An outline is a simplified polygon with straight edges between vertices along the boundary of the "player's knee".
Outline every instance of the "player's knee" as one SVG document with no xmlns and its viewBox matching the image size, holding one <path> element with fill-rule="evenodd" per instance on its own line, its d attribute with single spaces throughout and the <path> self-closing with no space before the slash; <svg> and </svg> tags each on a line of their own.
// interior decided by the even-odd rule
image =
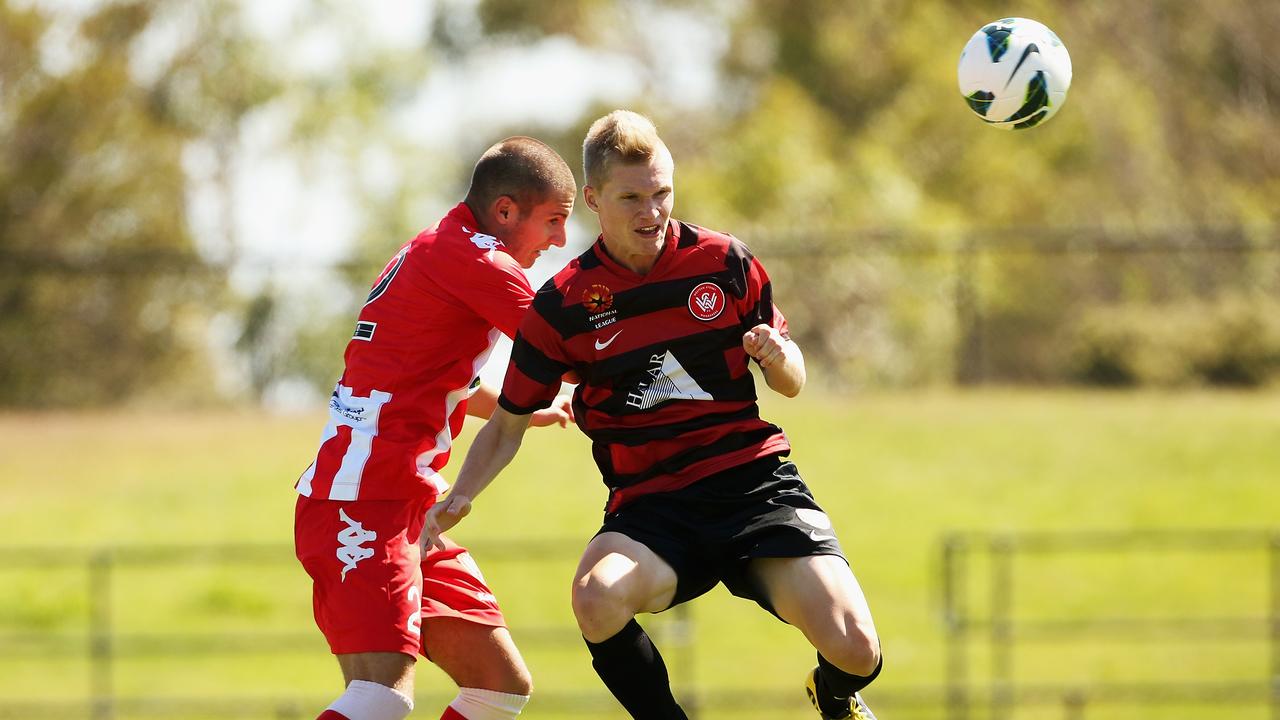
<svg viewBox="0 0 1280 720">
<path fill-rule="evenodd" d="M 855 625 L 845 633 L 835 633 L 831 642 L 825 643 L 828 647 L 818 649 L 830 662 L 849 674 L 865 677 L 874 672 L 881 659 L 880 644 L 874 630 Z"/>
<path fill-rule="evenodd" d="M 572 596 L 572 608 L 582 634 L 589 640 L 597 642 L 610 637 L 623 627 L 633 614 L 629 612 L 627 604 L 616 587 L 601 581 L 593 575 L 589 574 L 575 581 Z"/>
<path fill-rule="evenodd" d="M 495 667 L 481 674 L 471 674 L 461 679 L 455 678 L 459 685 L 464 687 L 469 686 L 493 692 L 527 696 L 532 694 L 533 684 L 532 676 L 527 668 L 521 664 L 517 666 L 499 668 Z"/>
<path fill-rule="evenodd" d="M 522 666 L 513 670 L 510 677 L 506 678 L 500 690 L 509 694 L 529 696 L 533 691 L 533 680 L 531 674 L 527 668 Z"/>
</svg>

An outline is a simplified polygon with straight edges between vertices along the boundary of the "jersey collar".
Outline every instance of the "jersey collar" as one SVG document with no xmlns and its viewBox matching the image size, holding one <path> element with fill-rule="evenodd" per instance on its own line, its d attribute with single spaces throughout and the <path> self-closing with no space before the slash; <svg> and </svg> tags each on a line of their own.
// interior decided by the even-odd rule
<svg viewBox="0 0 1280 720">
<path fill-rule="evenodd" d="M 592 249 L 598 260 L 613 273 L 624 277 L 646 279 L 654 277 L 664 272 L 671 262 L 680 239 L 680 224 L 672 217 L 668 221 L 662 249 L 654 266 L 647 274 L 641 275 L 615 261 L 608 253 L 603 242 L 603 234 L 598 235 L 597 240 L 593 245 Z"/>
</svg>

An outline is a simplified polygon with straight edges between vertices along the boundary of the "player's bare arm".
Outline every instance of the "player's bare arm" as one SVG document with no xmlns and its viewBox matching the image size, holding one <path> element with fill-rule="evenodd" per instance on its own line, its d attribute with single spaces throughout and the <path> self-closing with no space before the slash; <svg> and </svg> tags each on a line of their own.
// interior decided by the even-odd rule
<svg viewBox="0 0 1280 720">
<path fill-rule="evenodd" d="M 559 395 L 550 407 L 532 413 L 530 427 L 545 427 L 555 425 L 565 428 L 574 421 L 571 397 Z M 467 415 L 483 419 L 489 419 L 497 406 L 498 391 L 490 385 L 482 383 L 477 390 L 468 400 Z"/>
<path fill-rule="evenodd" d="M 447 496 L 428 511 L 419 543 L 424 550 L 434 546 L 444 550 L 440 535 L 454 526 L 470 513 L 472 502 L 512 460 L 519 448 L 532 416 L 511 414 L 500 407 L 495 409 L 490 418 L 478 433 L 468 453 L 455 483 Z"/>
<path fill-rule="evenodd" d="M 768 324 L 759 324 L 743 335 L 743 347 L 745 352 L 759 363 L 767 385 L 774 391 L 787 397 L 796 397 L 806 382 L 806 373 L 803 356 L 798 345 Z"/>
</svg>

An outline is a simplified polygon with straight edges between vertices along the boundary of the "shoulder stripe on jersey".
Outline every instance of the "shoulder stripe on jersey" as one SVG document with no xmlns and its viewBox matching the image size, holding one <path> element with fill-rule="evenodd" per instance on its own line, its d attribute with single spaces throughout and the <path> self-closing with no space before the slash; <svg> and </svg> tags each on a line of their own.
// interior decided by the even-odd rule
<svg viewBox="0 0 1280 720">
<path fill-rule="evenodd" d="M 771 283 L 765 283 L 760 290 L 759 299 L 756 304 L 745 311 L 742 316 L 742 327 L 744 331 L 758 324 L 773 325 L 774 308 L 771 293 Z"/>
<path fill-rule="evenodd" d="M 680 239 L 676 249 L 685 249 L 696 245 L 699 237 L 697 227 L 682 221 L 677 221 L 679 226 L 680 234 Z"/>
<path fill-rule="evenodd" d="M 592 243 L 592 245 L 588 246 L 587 250 L 578 257 L 580 270 L 588 270 L 600 267 L 603 263 L 596 253 L 595 248 L 596 243 Z"/>
<path fill-rule="evenodd" d="M 576 334 L 587 326 L 587 310 L 580 302 L 566 307 L 564 294 L 555 284 L 554 278 L 545 283 L 535 296 L 530 308 L 563 339 L 567 339 Z"/>
</svg>

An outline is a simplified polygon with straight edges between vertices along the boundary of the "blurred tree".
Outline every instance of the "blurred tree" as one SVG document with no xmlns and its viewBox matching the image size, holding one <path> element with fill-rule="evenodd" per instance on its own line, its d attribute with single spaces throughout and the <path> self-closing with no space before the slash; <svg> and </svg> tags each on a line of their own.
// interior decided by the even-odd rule
<svg viewBox="0 0 1280 720">
<path fill-rule="evenodd" d="M 7 388 L 0 405 L 43 406 L 105 405 L 151 394 L 214 397 L 209 320 L 220 315 L 226 346 L 237 354 L 244 381 L 232 394 L 259 397 L 280 377 L 298 372 L 331 382 L 341 352 L 333 352 L 326 363 L 297 356 L 317 345 L 313 319 L 279 302 L 275 283 L 229 285 L 228 272 L 241 266 L 247 244 L 238 223 L 249 124 L 271 125 L 272 151 L 301 166 L 303 176 L 325 172 L 337 176 L 364 214 L 352 260 L 338 268 L 345 280 L 361 285 L 385 260 L 386 247 L 405 241 L 416 227 L 408 218 L 424 179 L 444 171 L 393 129 L 394 109 L 413 97 L 427 66 L 424 52 L 382 48 L 342 29 L 353 27 L 360 8 L 329 0 L 307 0 L 293 14 L 291 39 L 327 25 L 343 46 L 335 65 L 318 69 L 299 65 L 248 23 L 243 2 L 232 0 L 101 0 L 83 10 L 24 3 L 20 9 L 0 0 L 0 249 L 0 380 Z M 191 206 L 202 204 L 200 233 L 191 226 Z M 337 351 L 349 330 L 334 334 Z"/>
<path fill-rule="evenodd" d="M 98 5 L 79 23 L 56 22 L 36 6 L 21 9 L 0 3 L 0 181 L 0 382 L 5 388 L 1 404 L 28 407 L 109 404 L 139 393 L 155 392 L 199 364 L 206 304 L 221 288 L 221 276 L 195 256 L 186 217 L 186 184 L 182 161 L 183 144 L 197 131 L 174 118 L 163 101 L 166 80 L 141 83 L 130 63 L 159 6 L 155 3 L 129 2 Z M 186 58 L 175 58 L 170 69 L 177 71 Z"/>
<path fill-rule="evenodd" d="M 973 31 L 1008 12 L 1007 4 L 984 0 L 943 3 L 745 0 L 737 3 L 589 0 L 558 3 L 554 12 L 534 11 L 518 0 L 481 0 L 473 17 L 477 29 L 455 52 L 483 52 L 484 42 L 531 43 L 559 34 L 602 52 L 632 56 L 644 70 L 634 109 L 653 115 L 678 158 L 679 214 L 694 221 L 736 230 L 771 257 L 789 256 L 799 282 L 778 284 L 779 297 L 821 335 L 810 339 L 820 358 L 871 381 L 910 382 L 953 376 L 963 380 L 1043 381 L 1066 378 L 1061 342 L 1085 304 L 1148 302 L 1191 293 L 1208 301 L 1260 275 L 1258 262 L 1226 256 L 1171 272 L 1140 263 L 1062 262 L 1063 248 L 1121 243 L 1174 253 L 1188 245 L 1274 245 L 1280 216 L 1280 61 L 1268 46 L 1280 30 L 1280 3 L 1231 0 L 1210 4 L 1165 0 L 1130 3 L 1067 3 L 1031 0 L 1017 11 L 1054 27 L 1072 53 L 1075 80 L 1065 109 L 1044 126 L 1025 133 L 995 131 L 972 118 L 956 90 L 955 69 L 960 49 Z M 721 95 L 707 108 L 663 104 L 662 78 L 637 26 L 675 7 L 719 27 L 726 47 L 718 62 Z M 956 283 L 946 317 L 936 292 L 909 285 L 889 299 L 885 288 L 909 276 Z M 803 255 L 852 253 L 875 256 L 875 271 L 846 260 L 806 265 Z M 915 356 L 921 344 L 949 358 Z M 453 15 L 443 30 L 472 27 Z"/>
</svg>

